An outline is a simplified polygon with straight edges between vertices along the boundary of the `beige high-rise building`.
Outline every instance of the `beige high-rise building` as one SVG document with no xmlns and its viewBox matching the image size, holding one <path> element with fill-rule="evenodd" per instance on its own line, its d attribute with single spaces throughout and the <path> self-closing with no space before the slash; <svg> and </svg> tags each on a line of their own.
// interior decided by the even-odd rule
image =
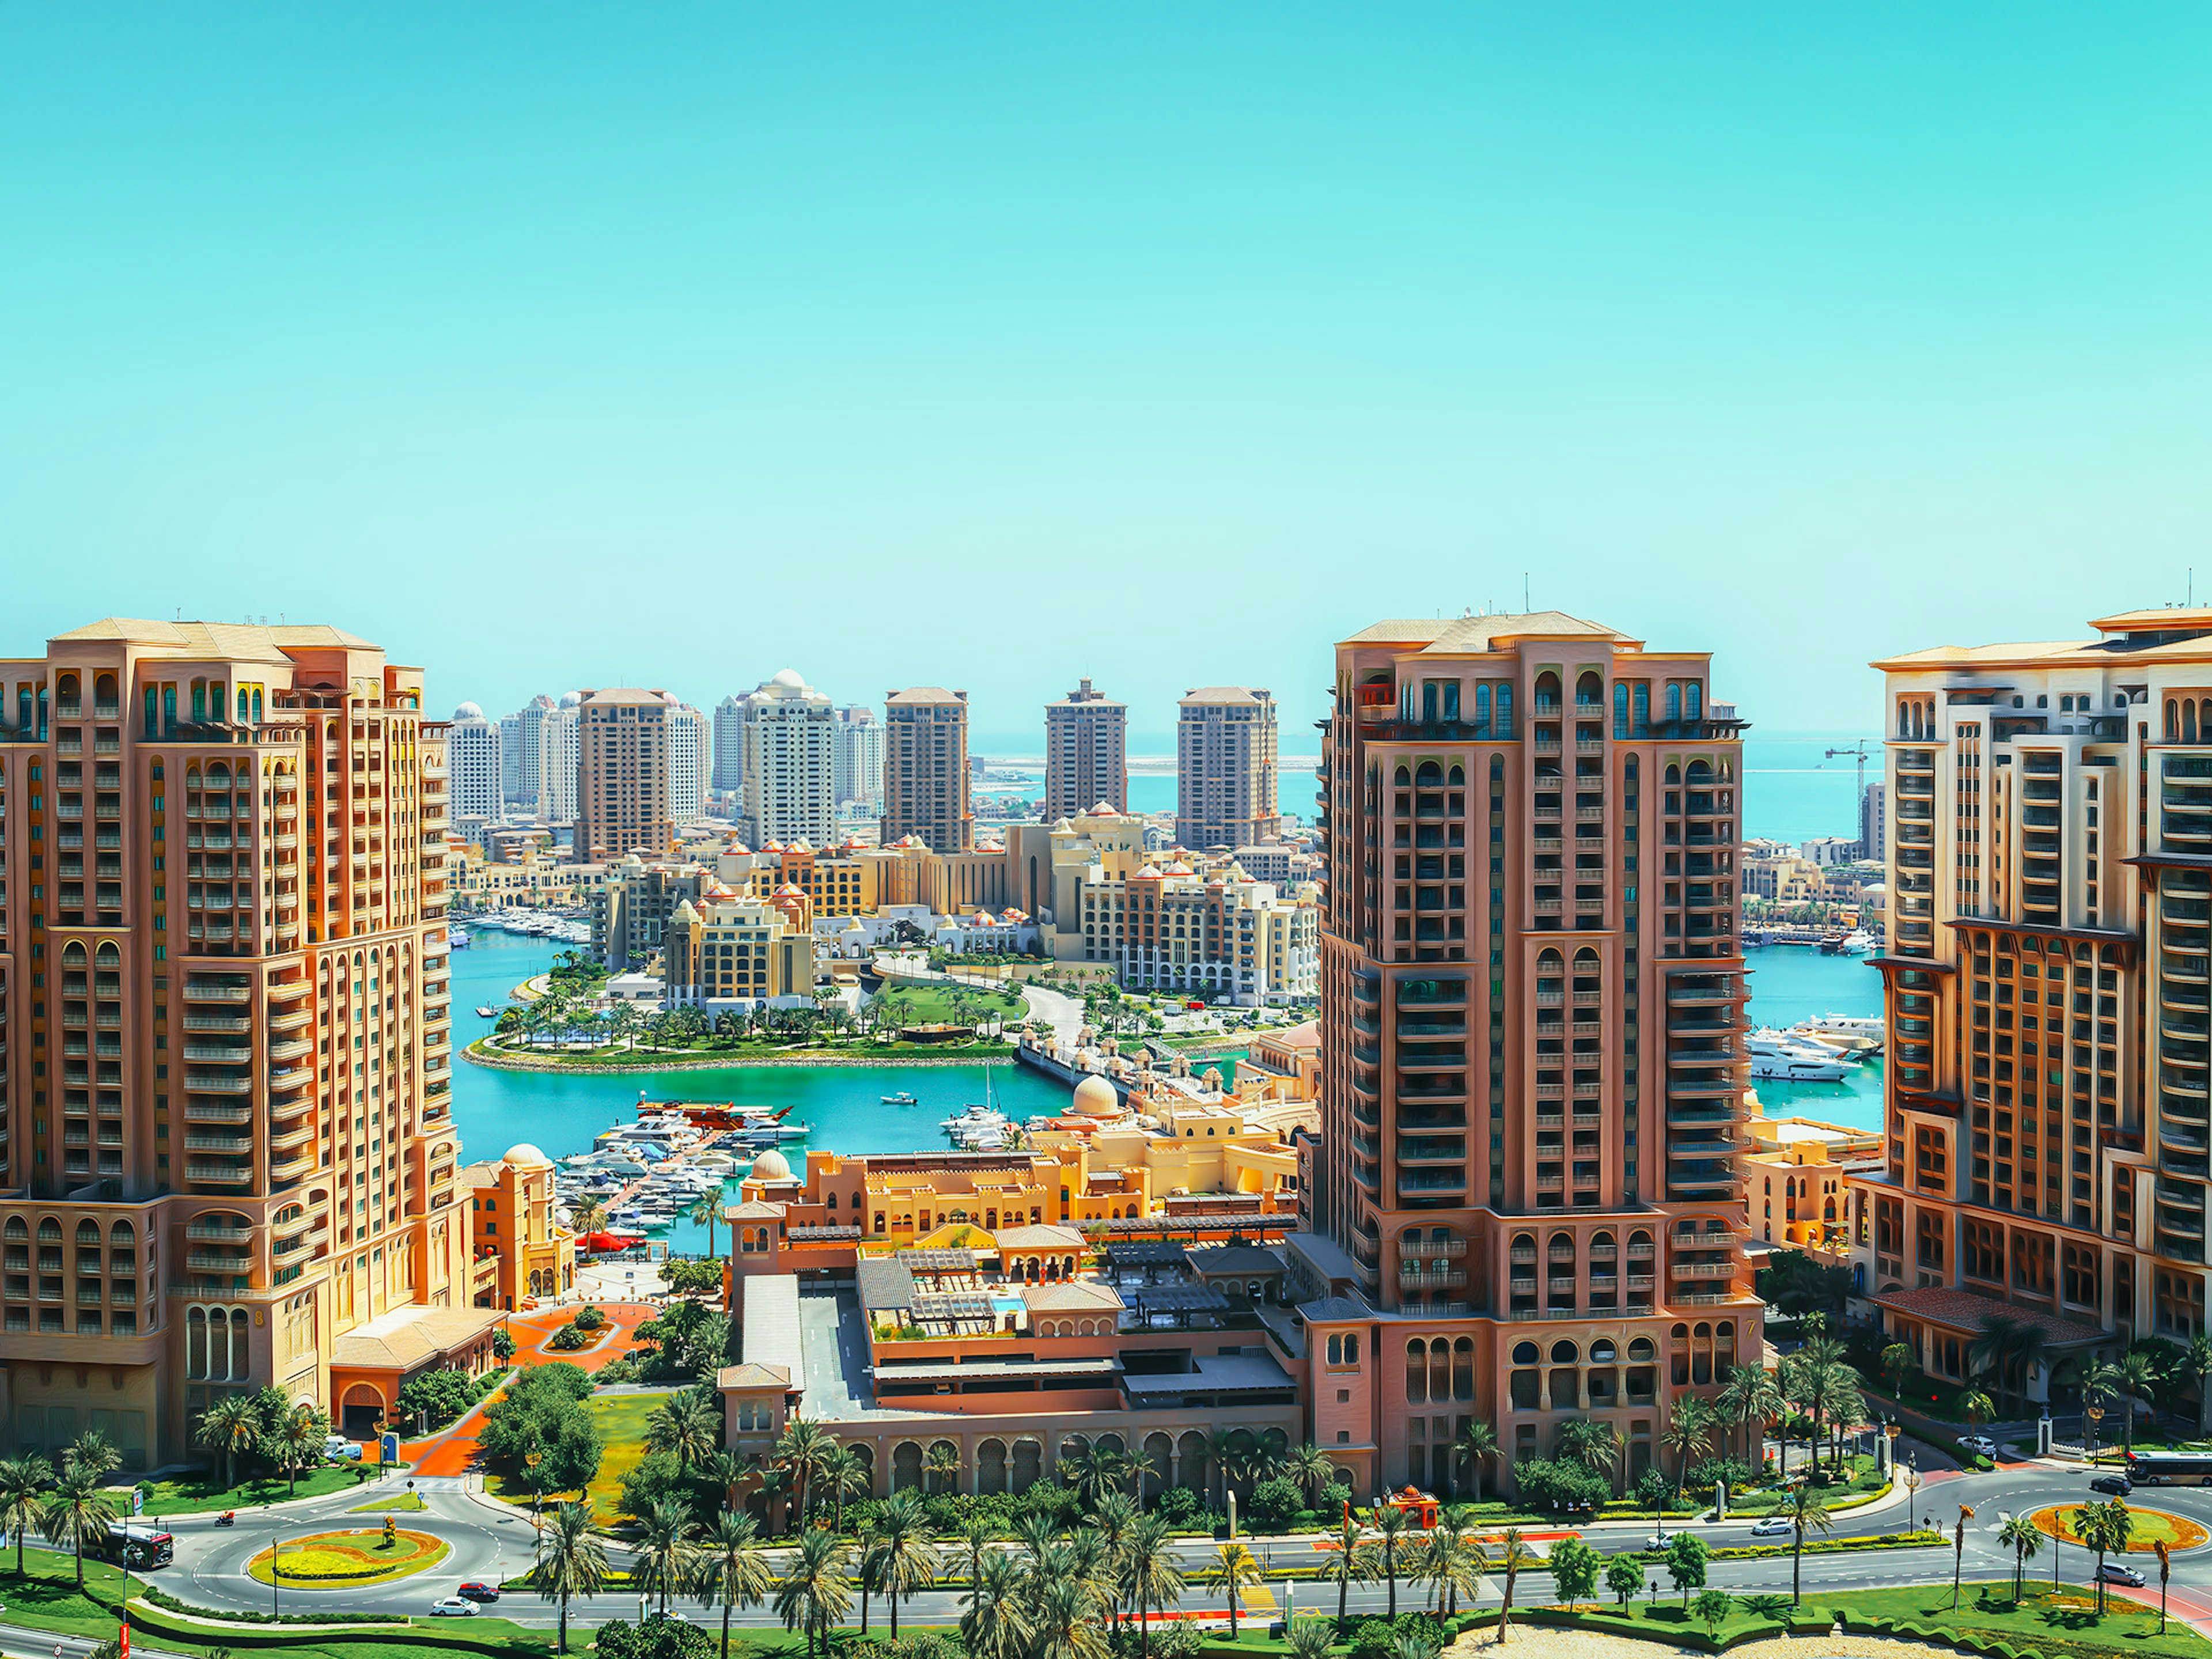
<svg viewBox="0 0 2212 1659">
<path fill-rule="evenodd" d="M 886 847 L 911 834 L 937 853 L 965 853 L 973 847 L 966 691 L 926 687 L 889 692 L 885 702 L 884 807 L 879 839 Z"/>
<path fill-rule="evenodd" d="M 1762 1313 L 1743 1251 L 1743 961 L 1735 932 L 1740 724 L 1711 710 L 1707 653 L 1656 651 L 1604 625 L 1549 613 L 1378 623 L 1338 647 L 1334 709 L 1320 778 L 1329 869 L 1322 935 L 1322 1152 L 1310 1214 L 1379 1319 L 1309 1321 L 1309 1345 L 1358 1336 L 1379 1362 L 1314 1399 L 1316 1442 L 1373 1459 L 1375 1484 L 1443 1486 L 1468 1476 L 1451 1444 L 1470 1416 L 1492 1423 L 1508 1462 L 1554 1454 L 1561 1428 L 1592 1418 L 1620 1433 L 1625 1481 L 1658 1462 L 1657 1437 L 1673 1400 L 1718 1385 L 1735 1364 L 1759 1364 Z"/>
<path fill-rule="evenodd" d="M 1127 810 L 1127 706 L 1095 690 L 1086 677 L 1074 691 L 1046 707 L 1046 781 L 1041 814 L 1047 823 L 1090 814 L 1101 802 L 1118 813 Z"/>
<path fill-rule="evenodd" d="M 273 1385 L 364 1433 L 393 1409 L 401 1376 L 428 1364 L 487 1364 L 495 1312 L 478 1310 L 451 1112 L 443 726 L 424 720 L 422 675 L 341 629 L 109 619 L 52 639 L 43 657 L 0 660 L 0 1449 L 53 1451 L 88 1428 L 106 1431 L 131 1469 L 189 1456 L 198 1417 L 220 1397 Z"/>
<path fill-rule="evenodd" d="M 579 710 L 576 809 L 572 854 L 577 862 L 615 860 L 633 853 L 649 858 L 667 856 L 673 848 L 675 829 L 672 799 L 672 718 L 677 705 L 668 693 L 656 689 L 617 688 L 584 691 Z"/>
<path fill-rule="evenodd" d="M 1264 843 L 1279 836 L 1277 713 L 1271 692 L 1263 689 L 1222 686 L 1193 690 L 1181 701 L 1178 734 L 1179 781 L 1176 840 L 1194 851 Z"/>
</svg>

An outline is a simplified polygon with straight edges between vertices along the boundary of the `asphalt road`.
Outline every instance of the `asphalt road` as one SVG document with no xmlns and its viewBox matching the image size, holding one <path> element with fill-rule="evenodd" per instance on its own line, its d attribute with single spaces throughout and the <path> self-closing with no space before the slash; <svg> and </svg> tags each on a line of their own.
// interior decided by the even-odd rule
<svg viewBox="0 0 2212 1659">
<path fill-rule="evenodd" d="M 477 1501 L 459 1480 L 418 1480 L 427 1509 L 395 1516 L 399 1525 L 441 1537 L 453 1552 L 437 1569 L 369 1590 L 261 1586 L 246 1575 L 246 1562 L 271 1542 L 337 1528 L 380 1528 L 381 1515 L 349 1513 L 356 1505 L 405 1488 L 398 1478 L 281 1510 L 244 1510 L 228 1528 L 207 1514 L 163 1522 L 177 1540 L 177 1562 L 148 1577 L 172 1595 L 211 1608 L 337 1610 L 420 1614 L 465 1579 L 497 1583 L 527 1571 L 534 1540 L 530 1519 Z M 1967 1579 L 2009 1577 L 2013 1555 L 1996 1542 L 1996 1532 L 2010 1516 L 2090 1499 L 2087 1471 L 2023 1466 L 1989 1474 L 1936 1476 L 1922 1485 L 1910 1516 L 1901 1501 L 1837 1525 L 1832 1539 L 1897 1532 L 1927 1516 L 1948 1534 L 1962 1504 L 1976 1510 L 1966 1533 L 1964 1571 Z M 1948 1578 L 1952 1553 L 1948 1547 L 1808 1555 L 1802 1565 L 1806 1589 L 1889 1587 Z M 1713 1562 L 1710 1582 L 1734 1592 L 1788 1590 L 1791 1567 L 1787 1554 L 1751 1561 Z M 1310 1565 L 1317 1556 L 1310 1539 L 1249 1540 L 1279 1610 L 1287 1592 L 1276 1571 Z M 2131 1501 L 2169 1509 L 2212 1526 L 2212 1488 L 2141 1488 Z M 950 1623 L 958 1617 L 958 1590 L 922 1591 L 902 1608 L 902 1622 Z M 571 1603 L 571 1617 L 587 1622 L 637 1615 L 636 1596 L 624 1592 Z M 2174 1557 L 2174 1587 L 2212 1591 L 2212 1547 Z M 506 1595 L 491 1612 L 528 1625 L 550 1625 L 555 1607 L 526 1593 Z M 1606 1552 L 1640 1547 L 1648 1527 L 1587 1528 L 1588 1540 Z M 1286 1590 L 1297 1610 L 1334 1612 L 1335 1595 L 1326 1585 L 1298 1582 Z M 1752 1543 L 1747 1520 L 1695 1528 L 1713 1546 Z M 2086 1551 L 2057 1547 L 2057 1565 L 2066 1582 L 2082 1583 L 2094 1559 Z M 1380 1611 L 1389 1599 L 1384 1586 L 1358 1586 L 1347 1597 L 1352 1611 Z M 1220 1589 L 1197 1586 L 1184 1599 L 1185 1608 L 1225 1608 Z M 1180 1547 L 1187 1568 L 1209 1563 L 1214 1545 L 1194 1539 Z M 1397 1592 L 1400 1610 L 1422 1606 L 1423 1590 L 1402 1581 Z M 735 1622 L 753 1626 L 777 1623 L 766 1608 L 740 1610 Z M 2048 1583 L 2056 1547 L 2048 1543 L 2029 1571 Z M 695 1601 L 682 1610 L 696 1621 L 719 1623 L 720 1614 Z M 1496 1606 L 1503 1584 L 1486 1580 L 1479 1602 Z M 1663 1567 L 1646 1571 L 1669 1594 Z M 626 1558 L 618 1547 L 609 1552 L 618 1566 Z"/>
</svg>

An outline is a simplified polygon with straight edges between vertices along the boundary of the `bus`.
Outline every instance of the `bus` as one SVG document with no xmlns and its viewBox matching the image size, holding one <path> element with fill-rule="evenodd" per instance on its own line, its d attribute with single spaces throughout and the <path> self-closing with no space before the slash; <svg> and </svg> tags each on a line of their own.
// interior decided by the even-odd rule
<svg viewBox="0 0 2212 1659">
<path fill-rule="evenodd" d="M 2153 1453 L 2131 1455 L 2127 1461 L 2126 1475 L 2134 1485 L 2191 1484 L 2212 1486 L 2212 1455 Z"/>
<path fill-rule="evenodd" d="M 174 1559 L 173 1534 L 143 1525 L 134 1528 L 120 1522 L 110 1523 L 98 1553 L 104 1560 L 141 1571 L 169 1565 Z"/>
</svg>

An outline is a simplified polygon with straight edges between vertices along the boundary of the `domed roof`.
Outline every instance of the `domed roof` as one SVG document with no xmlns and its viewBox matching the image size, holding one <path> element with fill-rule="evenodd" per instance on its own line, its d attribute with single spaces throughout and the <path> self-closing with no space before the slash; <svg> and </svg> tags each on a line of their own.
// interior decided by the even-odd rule
<svg viewBox="0 0 2212 1659">
<path fill-rule="evenodd" d="M 1115 808 L 1108 802 L 1102 800 L 1094 804 L 1089 815 L 1096 817 L 1115 817 L 1119 815 Z"/>
<path fill-rule="evenodd" d="M 753 1162 L 749 1173 L 749 1179 L 765 1181 L 781 1181 L 791 1178 L 792 1171 L 788 1160 L 780 1150 L 771 1147 L 759 1153 Z"/>
<path fill-rule="evenodd" d="M 482 707 L 472 702 L 465 702 L 457 707 L 453 717 L 455 721 L 483 719 Z"/>
<path fill-rule="evenodd" d="M 551 1167 L 551 1160 L 534 1144 L 524 1142 L 510 1147 L 503 1156 L 501 1162 L 518 1170 Z"/>
<path fill-rule="evenodd" d="M 780 671 L 773 676 L 769 684 L 775 686 L 791 689 L 804 689 L 806 684 L 801 675 L 793 669 L 787 667 Z"/>
<path fill-rule="evenodd" d="M 1121 1109 L 1118 1095 L 1110 1083 L 1102 1076 L 1091 1075 L 1085 1078 L 1076 1086 L 1071 1109 L 1079 1115 L 1096 1117 L 1117 1115 Z"/>
<path fill-rule="evenodd" d="M 580 691 L 571 691 L 562 696 L 558 702 L 558 707 L 564 709 L 580 707 L 583 700 Z"/>
</svg>

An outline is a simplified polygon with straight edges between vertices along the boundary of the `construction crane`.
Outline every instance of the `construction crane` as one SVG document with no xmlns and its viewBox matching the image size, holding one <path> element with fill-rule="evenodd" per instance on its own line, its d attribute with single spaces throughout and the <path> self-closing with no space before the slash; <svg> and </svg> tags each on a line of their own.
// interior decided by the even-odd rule
<svg viewBox="0 0 2212 1659">
<path fill-rule="evenodd" d="M 1855 747 L 1848 749 L 1831 748 L 1825 750 L 1825 758 L 1854 757 L 1856 763 L 1857 799 L 1863 801 L 1864 798 L 1865 768 L 1872 755 L 1865 740 L 1862 739 Z"/>
</svg>

